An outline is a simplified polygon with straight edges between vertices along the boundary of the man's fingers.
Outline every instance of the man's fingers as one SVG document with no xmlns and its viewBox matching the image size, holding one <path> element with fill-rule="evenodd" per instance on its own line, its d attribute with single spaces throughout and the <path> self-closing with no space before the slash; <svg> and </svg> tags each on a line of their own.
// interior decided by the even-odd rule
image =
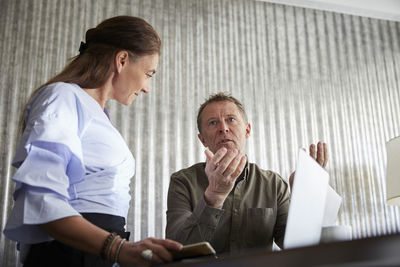
<svg viewBox="0 0 400 267">
<path fill-rule="evenodd" d="M 214 156 L 214 154 L 208 149 L 205 150 L 206 160 L 207 162 L 211 161 Z"/>
<path fill-rule="evenodd" d="M 212 162 L 217 165 L 219 165 L 221 160 L 225 157 L 228 152 L 228 150 L 224 147 L 223 147 L 219 149 L 214 155 L 212 159 Z"/>
<path fill-rule="evenodd" d="M 325 168 L 327 163 L 328 163 L 328 145 L 327 147 L 326 143 L 321 143 L 322 156 L 324 160 L 320 163 L 323 168 Z"/>
<path fill-rule="evenodd" d="M 289 183 L 291 191 L 293 187 L 294 178 L 295 176 L 295 172 L 294 172 L 290 175 L 289 179 Z"/>
<path fill-rule="evenodd" d="M 313 144 L 310 145 L 310 156 L 312 157 L 324 168 L 326 167 L 328 159 L 328 154 L 327 147 L 326 143 L 322 142 L 318 142 L 317 146 L 316 146 Z"/>
<path fill-rule="evenodd" d="M 237 156 L 238 152 L 238 150 L 236 149 L 232 150 L 229 150 L 225 155 L 219 162 L 219 164 L 217 168 L 215 169 L 217 170 L 219 174 L 223 175 L 227 169 L 231 164 L 231 163 L 236 156 Z"/>
<path fill-rule="evenodd" d="M 207 169 L 209 169 L 212 171 L 216 169 L 219 165 L 219 162 L 223 156 L 227 153 L 227 149 L 226 148 L 222 148 L 218 150 L 214 156 L 213 152 L 208 149 L 205 150 L 206 160 Z"/>
<path fill-rule="evenodd" d="M 311 144 L 310 147 L 309 151 L 310 149 L 310 156 L 315 159 L 318 158 L 316 156 L 316 152 L 315 145 L 313 144 Z"/>
<path fill-rule="evenodd" d="M 246 164 L 247 160 L 247 159 L 246 155 L 242 154 L 240 157 L 240 161 L 235 171 L 232 175 L 233 180 L 236 180 L 242 172 Z M 239 158 L 239 155 L 238 156 Z"/>
<path fill-rule="evenodd" d="M 325 143 L 323 143 L 324 157 L 324 162 L 322 166 L 325 168 L 327 164 L 328 160 L 328 153 L 327 144 Z"/>
<path fill-rule="evenodd" d="M 236 172 L 239 165 L 241 161 L 243 154 L 240 152 L 238 152 L 234 158 L 233 157 L 230 163 L 227 167 L 223 174 L 226 177 L 231 175 L 235 176 L 234 172 L 235 173 Z"/>
<path fill-rule="evenodd" d="M 324 157 L 323 144 L 322 142 L 318 142 L 317 147 L 317 161 L 322 167 L 324 162 Z"/>
</svg>

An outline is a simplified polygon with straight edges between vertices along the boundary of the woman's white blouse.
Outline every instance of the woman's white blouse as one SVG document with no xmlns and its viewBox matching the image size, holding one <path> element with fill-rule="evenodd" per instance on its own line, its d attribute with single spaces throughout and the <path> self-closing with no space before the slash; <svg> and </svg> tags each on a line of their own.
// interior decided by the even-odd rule
<svg viewBox="0 0 400 267">
<path fill-rule="evenodd" d="M 13 177 L 16 187 L 14 194 L 14 206 L 3 233 L 9 238 L 24 244 L 31 244 L 51 240 L 51 238 L 36 225 L 86 212 L 101 213 L 126 217 L 128 212 L 130 199 L 129 188 L 130 180 L 135 171 L 135 161 L 123 138 L 112 124 L 98 102 L 77 85 L 59 82 L 52 84 L 41 89 L 33 98 L 29 104 L 25 116 L 26 126 L 14 159 L 13 164 L 18 169 Z"/>
</svg>

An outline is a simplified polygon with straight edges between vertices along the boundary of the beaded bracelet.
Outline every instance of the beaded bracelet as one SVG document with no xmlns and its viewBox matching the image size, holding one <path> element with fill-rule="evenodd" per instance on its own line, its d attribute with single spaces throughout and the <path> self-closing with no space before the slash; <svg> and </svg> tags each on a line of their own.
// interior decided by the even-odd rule
<svg viewBox="0 0 400 267">
<path fill-rule="evenodd" d="M 100 253 L 101 258 L 105 260 L 107 259 L 106 251 L 108 247 L 110 242 L 112 242 L 117 234 L 114 232 L 113 232 L 109 234 L 103 243 Z"/>
<path fill-rule="evenodd" d="M 120 250 L 123 244 L 126 240 L 124 237 L 123 240 L 122 238 L 118 246 L 116 251 L 115 258 L 114 262 L 116 263 L 118 262 L 118 258 L 119 256 Z"/>
</svg>

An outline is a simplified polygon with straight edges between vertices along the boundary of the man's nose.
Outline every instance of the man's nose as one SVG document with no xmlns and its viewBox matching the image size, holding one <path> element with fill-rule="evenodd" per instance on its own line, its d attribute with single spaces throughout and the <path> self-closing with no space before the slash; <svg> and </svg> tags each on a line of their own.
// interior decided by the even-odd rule
<svg viewBox="0 0 400 267">
<path fill-rule="evenodd" d="M 229 128 L 228 128 L 226 123 L 225 122 L 221 122 L 223 123 L 220 123 L 220 127 L 219 130 L 220 133 L 227 133 L 229 132 Z"/>
</svg>

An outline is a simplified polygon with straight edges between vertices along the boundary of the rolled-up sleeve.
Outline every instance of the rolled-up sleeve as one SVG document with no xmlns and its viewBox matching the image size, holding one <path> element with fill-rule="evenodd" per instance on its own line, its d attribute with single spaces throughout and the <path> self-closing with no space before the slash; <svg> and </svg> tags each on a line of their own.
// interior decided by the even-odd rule
<svg viewBox="0 0 400 267">
<path fill-rule="evenodd" d="M 69 196 L 68 189 L 71 181 L 66 173 L 66 169 L 80 169 L 80 164 L 73 166 L 77 160 L 70 160 L 74 157 L 64 145 L 57 144 L 48 145 L 40 144 L 42 147 L 33 144 L 27 157 L 15 174 L 13 178 L 17 185 L 14 195 L 14 206 L 4 231 L 5 235 L 12 240 L 24 243 L 37 243 L 47 241 L 51 239 L 48 235 L 41 231 L 38 225 L 59 219 L 71 216 L 79 216 L 81 215 L 68 204 Z M 48 150 L 50 146 L 54 151 Z"/>
</svg>

